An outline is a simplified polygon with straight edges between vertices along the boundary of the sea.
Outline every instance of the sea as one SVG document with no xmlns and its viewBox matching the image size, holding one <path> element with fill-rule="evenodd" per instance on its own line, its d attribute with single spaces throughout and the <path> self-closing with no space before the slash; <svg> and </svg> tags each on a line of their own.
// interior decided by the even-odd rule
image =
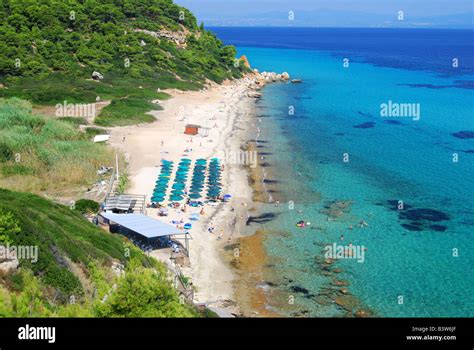
<svg viewBox="0 0 474 350">
<path fill-rule="evenodd" d="M 246 55 L 252 67 L 261 71 L 288 72 L 292 79 L 301 79 L 300 83 L 278 83 L 266 85 L 257 104 L 258 153 L 269 177 L 263 180 L 268 194 L 260 219 L 248 222 L 256 230 L 265 230 L 265 248 L 271 263 L 265 266 L 268 285 L 262 287 L 269 292 L 268 307 L 286 316 L 299 315 L 314 317 L 352 316 L 361 308 L 381 317 L 474 317 L 474 30 L 436 29 L 344 28 L 258 28 L 216 27 L 211 29 L 225 44 L 236 45 L 239 55 Z M 271 300 L 272 290 L 285 297 Z"/>
</svg>

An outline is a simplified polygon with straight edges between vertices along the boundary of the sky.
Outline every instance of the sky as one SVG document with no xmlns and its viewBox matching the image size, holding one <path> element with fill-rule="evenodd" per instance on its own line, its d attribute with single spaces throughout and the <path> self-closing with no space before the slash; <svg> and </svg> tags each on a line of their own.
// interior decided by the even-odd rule
<svg viewBox="0 0 474 350">
<path fill-rule="evenodd" d="M 292 0 L 175 0 L 176 3 L 189 9 L 197 16 L 199 22 L 204 22 L 206 26 L 312 26 L 335 27 L 440 27 L 457 28 L 474 27 L 474 0 Z M 398 20 L 399 11 L 403 11 L 403 20 Z M 290 21 L 290 11 L 295 15 Z"/>
</svg>

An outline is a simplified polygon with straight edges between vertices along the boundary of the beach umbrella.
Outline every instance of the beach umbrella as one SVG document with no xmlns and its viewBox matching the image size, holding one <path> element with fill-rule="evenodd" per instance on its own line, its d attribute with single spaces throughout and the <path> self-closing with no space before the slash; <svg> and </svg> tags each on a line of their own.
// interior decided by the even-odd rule
<svg viewBox="0 0 474 350">
<path fill-rule="evenodd" d="M 172 191 L 171 194 L 174 195 L 183 195 L 184 193 L 184 191 L 176 189 Z"/>
<path fill-rule="evenodd" d="M 168 185 L 167 183 L 157 183 L 154 188 L 157 189 L 167 189 Z"/>
<path fill-rule="evenodd" d="M 196 160 L 196 164 L 206 164 L 207 161 L 204 159 L 201 158 Z"/>
<path fill-rule="evenodd" d="M 158 182 L 158 180 L 155 184 L 155 187 L 162 187 L 167 188 L 169 181 L 164 181 Z"/>
<path fill-rule="evenodd" d="M 154 196 L 150 199 L 154 202 L 162 202 L 164 199 L 164 197 L 156 196 Z"/>
<path fill-rule="evenodd" d="M 221 179 L 220 178 L 219 176 L 213 177 L 214 176 L 208 178 L 208 182 L 217 182 Z"/>
<path fill-rule="evenodd" d="M 179 195 L 171 195 L 170 198 L 170 200 L 174 201 L 178 201 L 176 202 L 183 200 L 183 197 Z"/>
<path fill-rule="evenodd" d="M 184 189 L 185 185 L 181 183 L 175 183 L 172 185 L 172 189 Z"/>
<path fill-rule="evenodd" d="M 197 193 L 191 193 L 189 196 L 189 198 L 196 199 L 198 199 L 202 197 L 201 194 Z"/>
<path fill-rule="evenodd" d="M 219 192 L 208 192 L 207 195 L 207 197 L 211 198 L 215 198 L 219 197 Z"/>
<path fill-rule="evenodd" d="M 232 197 L 233 196 L 229 194 L 225 194 L 227 195 L 224 195 L 223 199 L 225 200 L 223 201 L 229 201 Z"/>
<path fill-rule="evenodd" d="M 184 229 L 187 230 L 191 229 L 192 228 L 192 224 L 191 223 L 188 223 L 184 224 Z"/>
<path fill-rule="evenodd" d="M 208 189 L 220 189 L 222 187 L 220 183 L 208 183 Z"/>
<path fill-rule="evenodd" d="M 196 221 L 199 220 L 200 216 L 198 213 L 194 213 L 190 215 L 190 220 Z"/>
</svg>

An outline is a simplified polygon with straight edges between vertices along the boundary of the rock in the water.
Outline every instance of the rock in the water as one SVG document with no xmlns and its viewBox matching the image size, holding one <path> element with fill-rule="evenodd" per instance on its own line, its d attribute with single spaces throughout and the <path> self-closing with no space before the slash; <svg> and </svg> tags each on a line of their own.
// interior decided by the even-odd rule
<svg viewBox="0 0 474 350">
<path fill-rule="evenodd" d="M 460 132 L 453 133 L 451 134 L 455 137 L 462 139 L 467 139 L 474 138 L 474 131 L 458 131 Z"/>
</svg>

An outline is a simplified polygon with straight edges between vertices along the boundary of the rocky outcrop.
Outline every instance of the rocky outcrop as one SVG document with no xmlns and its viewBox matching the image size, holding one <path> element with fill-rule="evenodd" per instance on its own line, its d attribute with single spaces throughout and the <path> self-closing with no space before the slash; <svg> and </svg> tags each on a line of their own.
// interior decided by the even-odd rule
<svg viewBox="0 0 474 350">
<path fill-rule="evenodd" d="M 6 273 L 16 270 L 18 268 L 19 262 L 17 258 L 16 251 L 15 251 L 3 246 L 0 246 L 0 271 Z"/>
<path fill-rule="evenodd" d="M 92 79 L 96 80 L 100 80 L 104 79 L 103 75 L 100 73 L 96 71 L 95 70 L 92 74 Z"/>
<path fill-rule="evenodd" d="M 166 39 L 171 41 L 175 43 L 177 47 L 182 48 L 186 48 L 187 44 L 187 33 L 184 31 L 173 31 L 165 29 L 156 32 L 143 29 L 134 29 L 135 32 L 140 32 L 151 36 L 158 39 Z"/>
<path fill-rule="evenodd" d="M 249 75 L 250 80 L 249 87 L 252 91 L 248 93 L 249 97 L 259 98 L 262 95 L 254 91 L 260 90 L 264 86 L 269 83 L 284 82 L 288 81 L 290 78 L 289 74 L 286 72 L 281 73 L 281 74 L 273 72 L 264 72 L 260 73 L 257 69 L 254 69 L 252 74 Z"/>
<path fill-rule="evenodd" d="M 242 55 L 239 60 L 243 62 L 244 66 L 250 69 L 251 67 L 247 57 L 244 55 Z"/>
</svg>

